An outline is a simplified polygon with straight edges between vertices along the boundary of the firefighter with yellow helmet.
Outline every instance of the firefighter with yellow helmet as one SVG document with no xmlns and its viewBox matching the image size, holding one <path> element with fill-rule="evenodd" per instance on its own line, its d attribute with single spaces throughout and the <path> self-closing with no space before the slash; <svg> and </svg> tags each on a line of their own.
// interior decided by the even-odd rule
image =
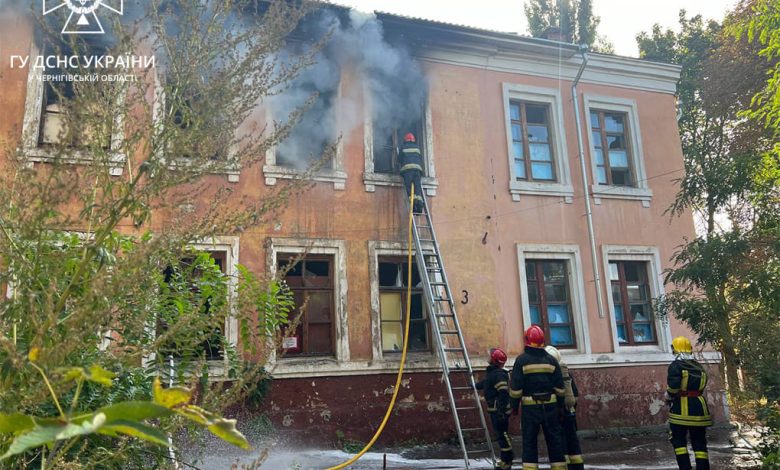
<svg viewBox="0 0 780 470">
<path fill-rule="evenodd" d="M 696 470 L 710 470 L 706 437 L 706 428 L 712 425 L 712 419 L 703 393 L 708 381 L 707 374 L 704 369 L 693 357 L 691 343 L 687 337 L 679 336 L 672 341 L 672 351 L 675 355 L 675 359 L 668 368 L 667 385 L 667 401 L 670 405 L 669 420 L 671 439 L 679 469 L 684 470 L 692 470 L 687 445 L 687 435 L 690 434 L 691 445 L 694 451 L 696 466 Z"/>
</svg>

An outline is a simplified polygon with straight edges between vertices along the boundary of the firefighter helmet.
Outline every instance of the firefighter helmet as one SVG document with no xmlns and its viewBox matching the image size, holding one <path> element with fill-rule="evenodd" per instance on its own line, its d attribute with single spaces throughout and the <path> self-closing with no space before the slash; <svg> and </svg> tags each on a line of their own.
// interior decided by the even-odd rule
<svg viewBox="0 0 780 470">
<path fill-rule="evenodd" d="M 692 353 L 692 347 L 691 343 L 689 339 L 683 336 L 679 336 L 674 338 L 672 342 L 672 349 L 674 353 Z"/>
<path fill-rule="evenodd" d="M 545 351 L 554 358 L 557 362 L 561 363 L 561 359 L 562 357 L 560 351 L 555 347 L 551 345 L 549 345 L 545 347 Z"/>
<path fill-rule="evenodd" d="M 416 142 L 416 139 L 414 134 L 410 132 L 404 136 L 404 142 Z"/>
<path fill-rule="evenodd" d="M 490 356 L 490 363 L 494 365 L 499 367 L 503 367 L 507 360 L 507 356 L 505 352 L 500 348 L 492 348 L 489 350 Z"/>
<path fill-rule="evenodd" d="M 525 342 L 526 346 L 537 348 L 543 348 L 545 345 L 545 340 L 544 333 L 541 327 L 537 325 L 533 325 L 527 329 L 525 333 Z"/>
</svg>

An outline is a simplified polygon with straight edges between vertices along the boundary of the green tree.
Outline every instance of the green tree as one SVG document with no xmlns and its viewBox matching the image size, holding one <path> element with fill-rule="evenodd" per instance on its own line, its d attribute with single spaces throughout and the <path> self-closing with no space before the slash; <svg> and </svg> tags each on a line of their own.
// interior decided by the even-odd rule
<svg viewBox="0 0 780 470">
<path fill-rule="evenodd" d="M 320 43 L 297 55 L 281 54 L 285 41 L 312 6 L 304 2 L 256 2 L 249 0 L 202 2 L 152 0 L 125 16 L 137 21 L 105 23 L 108 33 L 97 43 L 85 35 L 60 35 L 66 8 L 42 18 L 37 10 L 15 13 L 30 18 L 50 55 L 80 57 L 154 56 L 158 66 L 133 69 L 133 81 L 83 80 L 53 83 L 47 91 L 57 106 L 59 130 L 46 138 L 46 164 L 28 165 L 28 150 L 16 140 L 0 144 L 0 424 L 0 466 L 4 468 L 157 468 L 169 465 L 168 438 L 196 424 L 237 445 L 247 445 L 232 423 L 216 414 L 241 401 L 268 377 L 263 362 L 275 348 L 292 307 L 289 291 L 280 283 L 243 268 L 235 278 L 226 277 L 206 250 L 220 235 L 234 235 L 269 222 L 293 194 L 307 189 L 305 177 L 251 200 L 226 189 L 218 177 L 257 164 L 268 149 L 280 142 L 306 110 L 305 106 L 269 128 L 251 125 L 250 116 L 264 99 L 281 91 L 306 66 L 312 63 Z M 96 69 L 96 62 L 80 61 L 62 72 L 74 75 L 129 73 L 125 69 Z M 226 317 L 236 318 L 238 339 L 251 362 L 245 361 L 225 339 Z M 175 364 L 174 381 L 184 386 L 161 388 L 158 377 L 168 375 L 170 361 Z M 210 384 L 211 366 L 217 364 L 227 372 L 227 380 Z M 113 139 L 118 124 L 125 138 Z M 333 147 L 327 148 L 323 160 L 333 154 Z M 119 166 L 122 176 L 111 174 Z"/>
<path fill-rule="evenodd" d="M 541 37 L 551 28 L 558 28 L 563 36 L 578 44 L 584 44 L 598 52 L 613 53 L 612 45 L 605 38 L 598 35 L 597 29 L 601 19 L 593 14 L 592 5 L 592 0 L 530 0 L 524 5 L 525 12 L 529 25 L 529 31 L 533 37 Z"/>
</svg>

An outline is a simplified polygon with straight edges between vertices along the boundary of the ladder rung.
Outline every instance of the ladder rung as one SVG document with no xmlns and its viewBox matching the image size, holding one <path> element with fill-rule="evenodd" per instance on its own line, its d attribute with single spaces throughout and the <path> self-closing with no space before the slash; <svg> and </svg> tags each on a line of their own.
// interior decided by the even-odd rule
<svg viewBox="0 0 780 470">
<path fill-rule="evenodd" d="M 435 314 L 436 317 L 454 317 L 454 315 L 452 314 Z"/>
<path fill-rule="evenodd" d="M 434 281 L 429 283 L 431 285 L 447 286 L 446 285 L 446 283 L 439 281 Z"/>
<path fill-rule="evenodd" d="M 426 271 L 431 272 L 442 272 L 442 269 L 439 267 L 426 267 Z"/>
<path fill-rule="evenodd" d="M 434 301 L 439 302 L 449 302 L 450 299 L 445 297 L 433 297 Z"/>
<path fill-rule="evenodd" d="M 483 454 L 491 453 L 490 449 L 466 449 L 466 452 L 469 454 Z"/>
<path fill-rule="evenodd" d="M 456 330 L 440 330 L 439 334 L 458 334 L 458 331 Z"/>
<path fill-rule="evenodd" d="M 476 410 L 479 408 L 475 407 L 456 407 L 456 410 Z"/>
<path fill-rule="evenodd" d="M 444 352 L 462 352 L 465 350 L 462 348 L 443 348 Z"/>
<path fill-rule="evenodd" d="M 452 390 L 466 390 L 473 391 L 473 388 L 471 387 L 451 387 Z"/>
<path fill-rule="evenodd" d="M 480 432 L 484 431 L 484 428 L 480 427 L 478 428 L 462 428 L 461 431 L 464 432 L 473 432 L 480 431 Z"/>
</svg>

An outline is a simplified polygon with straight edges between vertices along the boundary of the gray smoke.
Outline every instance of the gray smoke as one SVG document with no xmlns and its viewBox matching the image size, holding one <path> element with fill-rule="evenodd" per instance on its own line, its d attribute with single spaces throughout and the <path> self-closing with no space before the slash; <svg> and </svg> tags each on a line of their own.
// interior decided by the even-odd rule
<svg viewBox="0 0 780 470">
<path fill-rule="evenodd" d="M 343 19 L 330 10 L 320 10 L 305 20 L 300 29 L 303 35 L 316 41 L 330 32 L 332 36 L 326 46 L 316 57 L 317 63 L 303 71 L 283 93 L 268 100 L 274 119 L 284 120 L 316 92 L 319 98 L 286 140 L 281 143 L 277 151 L 277 164 L 291 165 L 301 169 L 320 156 L 323 146 L 334 141 L 341 134 L 345 135 L 363 123 L 363 109 L 345 97 L 337 96 L 343 68 L 347 66 L 355 67 L 371 101 L 375 135 L 388 135 L 394 129 L 405 129 L 419 118 L 427 91 L 427 82 L 420 68 L 403 45 L 392 45 L 385 39 L 382 24 L 372 15 L 350 10 L 348 17 Z M 303 51 L 307 46 L 298 43 L 289 47 L 280 58 L 284 62 L 288 58 Z M 339 106 L 341 110 L 340 116 L 336 111 Z"/>
</svg>

